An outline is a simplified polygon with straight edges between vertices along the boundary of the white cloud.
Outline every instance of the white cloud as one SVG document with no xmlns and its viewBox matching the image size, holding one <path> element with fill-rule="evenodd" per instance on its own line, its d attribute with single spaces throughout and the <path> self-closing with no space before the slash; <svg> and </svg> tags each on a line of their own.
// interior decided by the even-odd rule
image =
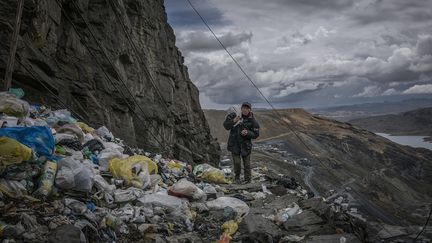
<svg viewBox="0 0 432 243">
<path fill-rule="evenodd" d="M 427 84 L 417 85 L 417 84 L 413 86 L 402 92 L 405 94 L 432 94 L 432 84 Z"/>
<path fill-rule="evenodd" d="M 212 14 L 219 19 L 209 19 L 209 23 L 217 34 L 264 93 L 277 102 L 283 102 L 295 100 L 301 102 L 326 102 L 336 98 L 338 102 L 394 98 L 403 94 L 407 87 L 432 83 L 432 35 L 428 34 L 432 28 L 432 1 L 414 0 L 410 1 L 400 0 L 385 1 L 315 0 L 288 1 L 284 0 L 265 1 L 261 0 L 202 0 L 206 4 L 195 1 L 198 8 L 217 10 L 218 14 Z M 185 55 L 191 79 L 198 86 L 204 101 L 219 104 L 227 104 L 248 99 L 259 100 L 254 89 L 213 38 L 198 19 L 195 25 L 176 26 L 177 42 Z M 182 16 L 187 20 L 192 19 L 195 13 L 182 11 Z"/>
</svg>

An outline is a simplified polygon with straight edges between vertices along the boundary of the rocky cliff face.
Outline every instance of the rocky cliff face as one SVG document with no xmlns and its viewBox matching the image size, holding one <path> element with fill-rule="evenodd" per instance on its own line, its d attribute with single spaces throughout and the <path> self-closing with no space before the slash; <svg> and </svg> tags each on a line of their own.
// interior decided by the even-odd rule
<svg viewBox="0 0 432 243">
<path fill-rule="evenodd" d="M 175 45 L 175 36 L 172 29 L 167 22 L 163 0 L 114 0 L 81 0 L 73 1 L 51 0 L 26 0 L 25 3 L 18 45 L 17 58 L 13 80 L 13 86 L 23 88 L 26 93 L 26 98 L 33 102 L 61 108 L 63 103 L 93 126 L 105 125 L 117 136 L 123 139 L 132 146 L 136 145 L 154 151 L 163 150 L 179 159 L 197 163 L 218 160 L 219 147 L 210 134 L 208 125 L 200 106 L 197 89 L 188 76 L 187 67 L 183 65 L 183 57 Z M 0 0 L 0 75 L 4 75 L 17 2 L 13 0 Z M 138 51 L 138 53 L 128 40 L 125 30 Z M 150 83 L 153 78 L 155 87 Z M 163 147 L 156 141 L 162 141 Z M 57 98 L 49 92 L 54 92 Z"/>
</svg>

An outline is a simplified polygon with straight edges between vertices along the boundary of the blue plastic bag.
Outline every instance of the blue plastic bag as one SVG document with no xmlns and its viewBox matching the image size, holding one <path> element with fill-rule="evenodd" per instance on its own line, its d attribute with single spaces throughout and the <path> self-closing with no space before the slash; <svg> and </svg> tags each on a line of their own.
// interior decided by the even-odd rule
<svg viewBox="0 0 432 243">
<path fill-rule="evenodd" d="M 7 137 L 12 138 L 27 146 L 33 150 L 37 156 L 45 156 L 51 159 L 51 155 L 54 153 L 55 141 L 51 131 L 49 127 L 43 126 L 34 126 L 30 127 L 12 127 L 0 128 L 0 137 L 4 136 Z"/>
</svg>

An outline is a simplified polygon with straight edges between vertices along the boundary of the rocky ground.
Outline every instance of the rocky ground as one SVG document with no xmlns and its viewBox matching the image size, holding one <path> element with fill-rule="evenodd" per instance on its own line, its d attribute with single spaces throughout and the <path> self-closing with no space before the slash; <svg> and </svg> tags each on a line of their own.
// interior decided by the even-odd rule
<svg viewBox="0 0 432 243">
<path fill-rule="evenodd" d="M 306 158 L 298 156 L 282 148 L 280 141 L 268 141 L 255 144 L 255 150 L 252 156 L 253 165 L 260 167 L 265 166 L 268 170 L 266 174 L 267 182 L 267 188 L 275 194 L 268 195 L 266 199 L 253 200 L 250 204 L 250 213 L 242 223 L 246 227 L 240 227 L 239 233 L 252 235 L 250 239 L 256 238 L 263 240 L 251 242 L 277 242 L 282 239 L 298 239 L 303 242 L 412 242 L 414 238 L 421 228 L 421 225 L 413 226 L 403 226 L 396 224 L 386 224 L 363 208 L 364 201 L 359 199 L 350 187 L 336 188 L 319 194 L 312 184 L 310 179 L 314 177 L 313 168 L 313 163 Z M 280 225 L 270 223 L 266 215 L 285 207 L 294 201 L 301 207 L 303 212 L 288 220 Z M 277 178 L 283 175 L 294 180 L 303 188 L 307 190 L 306 195 L 285 193 L 280 187 Z M 424 237 L 418 242 L 428 242 L 432 237 L 432 228 L 427 226 Z M 260 190 L 260 185 L 245 186 L 249 191 Z M 224 150 L 225 158 L 229 158 L 228 152 Z"/>
<path fill-rule="evenodd" d="M 432 151 L 421 148 L 415 148 L 398 144 L 351 124 L 313 115 L 301 109 L 284 109 L 279 111 L 285 123 L 272 112 L 267 110 L 259 110 L 254 113 L 261 127 L 260 132 L 260 138 L 256 142 L 256 149 L 263 148 L 262 154 L 257 156 L 263 157 L 263 161 L 276 161 L 276 169 L 296 167 L 293 163 L 279 163 L 278 161 L 297 159 L 299 164 L 307 164 L 300 173 L 299 179 L 305 179 L 311 190 L 324 197 L 331 196 L 326 193 L 332 190 L 341 191 L 348 187 L 352 189 L 350 195 L 357 199 L 363 212 L 388 224 L 408 226 L 413 225 L 421 225 L 426 221 L 432 199 L 432 180 Z M 206 111 L 212 134 L 223 142 L 227 133 L 220 124 L 227 112 L 221 111 Z M 296 132 L 294 134 L 289 128 Z"/>
</svg>

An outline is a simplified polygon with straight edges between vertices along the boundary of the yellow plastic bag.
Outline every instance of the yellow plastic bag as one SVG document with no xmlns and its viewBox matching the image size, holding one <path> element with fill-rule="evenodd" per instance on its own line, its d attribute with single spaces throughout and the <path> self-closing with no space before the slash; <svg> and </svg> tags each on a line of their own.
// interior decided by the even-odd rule
<svg viewBox="0 0 432 243">
<path fill-rule="evenodd" d="M 229 220 L 231 221 L 227 221 L 221 226 L 223 233 L 217 243 L 229 243 L 232 239 L 232 237 L 231 237 L 238 229 L 238 222 L 234 220 Z"/>
<path fill-rule="evenodd" d="M 207 182 L 214 183 L 223 184 L 227 184 L 231 183 L 228 179 L 227 180 L 223 171 L 212 166 L 208 164 L 199 164 L 194 167 L 193 172 L 197 177 Z"/>
<path fill-rule="evenodd" d="M 168 162 L 166 166 L 168 167 L 166 168 L 173 169 L 181 170 L 183 169 L 183 165 L 179 163 L 176 163 L 176 162 L 172 160 Z"/>
<path fill-rule="evenodd" d="M 229 184 L 230 182 L 229 180 L 225 178 L 225 175 L 218 170 L 211 170 L 207 171 L 204 171 L 199 177 L 205 181 L 212 183 L 225 184 Z"/>
<path fill-rule="evenodd" d="M 226 221 L 222 226 L 222 228 L 223 232 L 231 236 L 232 235 L 236 232 L 238 228 L 238 224 L 237 221 L 233 220 L 229 220 L 231 221 Z"/>
<path fill-rule="evenodd" d="M 150 181 L 150 177 L 144 178 L 139 176 L 139 172 L 134 172 L 132 168 L 140 167 L 146 169 L 141 169 L 142 171 L 146 170 L 150 174 L 158 172 L 157 164 L 147 157 L 139 155 L 135 155 L 124 159 L 115 158 L 109 161 L 109 169 L 114 177 L 125 179 L 126 183 L 132 185 L 136 187 L 141 188 L 145 187 Z"/>
<path fill-rule="evenodd" d="M 7 137 L 0 137 L 0 167 L 6 166 L 14 164 L 18 164 L 28 160 L 31 159 L 32 155 L 32 151 L 30 148 L 14 139 Z"/>
<path fill-rule="evenodd" d="M 90 133 L 94 131 L 94 128 L 93 128 L 89 126 L 85 123 L 81 122 L 77 122 L 76 125 L 81 128 L 83 132 L 88 133 Z"/>
</svg>

